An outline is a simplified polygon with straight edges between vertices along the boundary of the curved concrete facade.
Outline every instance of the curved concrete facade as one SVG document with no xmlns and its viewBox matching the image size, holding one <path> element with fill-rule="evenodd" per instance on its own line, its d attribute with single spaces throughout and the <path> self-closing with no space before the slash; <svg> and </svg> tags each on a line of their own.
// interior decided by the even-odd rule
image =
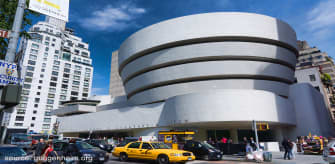
<svg viewBox="0 0 335 164">
<path fill-rule="evenodd" d="M 193 93 L 199 93 L 219 89 L 231 89 L 264 90 L 284 97 L 288 97 L 288 86 L 293 83 L 297 51 L 296 46 L 296 35 L 293 29 L 287 24 L 274 18 L 257 14 L 228 12 L 226 13 L 210 13 L 187 16 L 169 20 L 147 27 L 130 36 L 120 47 L 119 66 L 119 71 L 123 81 L 128 99 L 132 103 L 138 105 L 164 101 L 176 96 Z"/>
</svg>

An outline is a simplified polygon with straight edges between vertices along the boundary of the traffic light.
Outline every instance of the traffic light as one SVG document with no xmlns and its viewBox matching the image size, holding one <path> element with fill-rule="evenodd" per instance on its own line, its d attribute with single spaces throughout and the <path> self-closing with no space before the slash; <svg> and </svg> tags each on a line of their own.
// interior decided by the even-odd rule
<svg viewBox="0 0 335 164">
<path fill-rule="evenodd" d="M 268 123 L 259 123 L 259 131 L 264 131 L 269 130 L 269 126 Z"/>
</svg>

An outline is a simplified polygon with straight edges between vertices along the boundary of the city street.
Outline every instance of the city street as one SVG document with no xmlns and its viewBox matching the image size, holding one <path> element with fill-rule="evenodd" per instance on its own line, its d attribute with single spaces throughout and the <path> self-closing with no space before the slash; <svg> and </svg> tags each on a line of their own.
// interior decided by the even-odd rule
<svg viewBox="0 0 335 164">
<path fill-rule="evenodd" d="M 298 154 L 296 155 L 296 159 L 292 160 L 284 160 L 282 157 L 283 153 L 279 153 L 273 153 L 273 158 L 272 162 L 265 162 L 263 163 L 280 164 L 327 164 L 327 162 L 323 161 L 322 156 L 320 155 L 302 155 Z M 204 161 L 196 160 L 198 161 L 189 162 L 189 164 L 205 164 L 209 163 L 218 164 L 246 164 L 255 163 L 257 162 L 247 161 L 243 160 L 245 159 L 228 156 L 224 156 L 223 160 L 221 161 Z M 108 164 L 143 164 L 150 163 L 149 161 L 145 161 L 131 160 L 128 162 L 121 162 L 117 159 L 119 158 L 112 157 L 107 163 Z M 153 163 L 155 162 L 150 162 Z"/>
</svg>

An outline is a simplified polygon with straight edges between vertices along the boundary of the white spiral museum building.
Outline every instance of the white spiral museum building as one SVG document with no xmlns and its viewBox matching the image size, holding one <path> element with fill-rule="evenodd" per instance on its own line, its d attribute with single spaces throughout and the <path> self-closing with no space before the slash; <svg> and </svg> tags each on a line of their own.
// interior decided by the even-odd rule
<svg viewBox="0 0 335 164">
<path fill-rule="evenodd" d="M 252 120 L 269 123 L 271 131 L 266 134 L 271 136 L 271 141 L 284 136 L 306 135 L 310 132 L 326 136 L 331 133 L 329 129 L 328 114 L 318 116 L 306 113 L 307 117 L 296 116 L 303 110 L 312 112 L 326 110 L 322 100 L 322 96 L 313 88 L 306 84 L 293 84 L 297 54 L 297 39 L 295 31 L 285 22 L 271 17 L 257 14 L 232 12 L 219 12 L 193 15 L 181 17 L 161 22 L 145 28 L 137 32 L 124 41 L 119 50 L 119 72 L 126 91 L 126 102 L 119 102 L 98 106 L 87 114 L 74 115 L 68 116 L 66 110 L 60 109 L 56 113 L 60 118 L 60 132 L 69 135 L 78 135 L 92 131 L 103 134 L 124 132 L 130 135 L 154 135 L 159 129 L 193 129 L 197 131 L 197 138 L 203 139 L 217 133 L 230 136 L 235 141 L 251 132 L 251 124 Z M 305 96 L 299 96 L 301 92 Z M 324 126 L 328 128 L 320 128 Z"/>
</svg>

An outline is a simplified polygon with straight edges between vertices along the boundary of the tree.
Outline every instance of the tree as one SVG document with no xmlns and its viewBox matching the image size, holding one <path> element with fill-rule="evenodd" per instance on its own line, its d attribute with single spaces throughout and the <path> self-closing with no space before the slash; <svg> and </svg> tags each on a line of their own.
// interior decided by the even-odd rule
<svg viewBox="0 0 335 164">
<path fill-rule="evenodd" d="M 0 27 L 1 29 L 10 30 L 12 29 L 13 23 L 15 17 L 16 9 L 18 4 L 18 0 L 0 0 Z M 31 16 L 39 17 L 37 16 L 41 15 L 37 13 L 26 9 L 24 13 L 23 21 L 20 34 L 20 37 L 23 37 L 30 38 L 30 36 L 26 30 L 24 28 L 32 24 Z M 4 59 L 7 51 L 8 43 L 9 40 L 4 38 L 0 38 L 0 59 Z M 29 2 L 29 0 L 26 1 L 26 6 L 28 6 Z"/>
</svg>

